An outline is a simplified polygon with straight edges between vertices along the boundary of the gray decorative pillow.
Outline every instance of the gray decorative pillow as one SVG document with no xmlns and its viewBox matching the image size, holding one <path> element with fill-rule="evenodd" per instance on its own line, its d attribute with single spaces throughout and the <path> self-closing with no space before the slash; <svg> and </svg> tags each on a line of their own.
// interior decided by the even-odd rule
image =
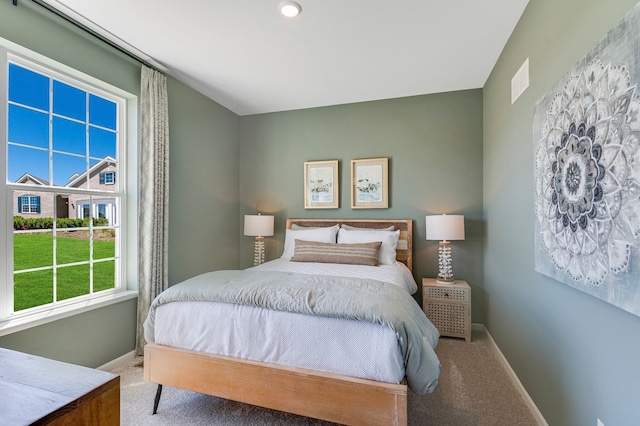
<svg viewBox="0 0 640 426">
<path fill-rule="evenodd" d="M 308 226 L 303 226 L 293 223 L 292 225 L 291 223 L 290 229 L 295 230 L 316 229 L 320 228 L 322 227 Z"/>
<path fill-rule="evenodd" d="M 395 228 L 394 225 L 389 226 L 384 228 L 374 228 L 360 227 L 352 226 L 345 224 L 341 224 L 341 229 L 352 230 L 373 231 L 394 231 Z"/>
<path fill-rule="evenodd" d="M 348 244 L 341 244 L 307 241 L 296 239 L 295 244 L 294 254 L 290 261 L 303 262 L 332 263 L 377 266 L 379 262 L 379 254 L 381 242 L 375 242 Z"/>
</svg>

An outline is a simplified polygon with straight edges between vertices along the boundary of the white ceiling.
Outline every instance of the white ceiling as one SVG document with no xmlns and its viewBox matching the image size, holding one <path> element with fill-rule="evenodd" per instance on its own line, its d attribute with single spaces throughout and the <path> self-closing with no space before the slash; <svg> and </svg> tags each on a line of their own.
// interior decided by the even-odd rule
<svg viewBox="0 0 640 426">
<path fill-rule="evenodd" d="M 296 18 L 285 18 L 277 12 L 278 0 L 45 0 L 63 11 L 80 16 L 149 58 L 163 70 L 239 115 L 246 115 L 477 88 L 483 86 L 529 0 L 299 0 L 303 12 Z"/>
</svg>

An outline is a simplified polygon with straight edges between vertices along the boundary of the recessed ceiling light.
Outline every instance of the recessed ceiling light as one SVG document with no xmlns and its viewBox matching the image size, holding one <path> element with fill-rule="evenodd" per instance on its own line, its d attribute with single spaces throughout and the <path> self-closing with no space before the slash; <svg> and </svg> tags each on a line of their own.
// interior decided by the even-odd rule
<svg viewBox="0 0 640 426">
<path fill-rule="evenodd" d="M 300 14 L 302 8 L 300 4 L 294 1 L 283 1 L 277 6 L 281 14 L 286 17 L 295 17 Z"/>
</svg>

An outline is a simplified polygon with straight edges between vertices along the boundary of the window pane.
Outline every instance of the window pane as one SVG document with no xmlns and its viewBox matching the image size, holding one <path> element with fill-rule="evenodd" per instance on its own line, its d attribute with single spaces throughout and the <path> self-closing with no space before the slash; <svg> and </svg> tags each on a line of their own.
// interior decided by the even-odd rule
<svg viewBox="0 0 640 426">
<path fill-rule="evenodd" d="M 49 173 L 49 160 L 47 151 L 39 150 L 10 145 L 8 147 L 8 182 L 14 182 L 40 184 L 48 185 Z M 31 174 L 31 179 L 24 174 Z"/>
<path fill-rule="evenodd" d="M 9 105 L 8 124 L 9 129 L 8 134 L 9 142 L 16 143 L 49 149 L 49 120 L 47 114 L 22 107 L 14 105 Z"/>
<path fill-rule="evenodd" d="M 89 122 L 92 124 L 111 129 L 116 131 L 117 113 L 117 107 L 116 103 L 94 95 L 90 95 L 89 104 Z"/>
<path fill-rule="evenodd" d="M 90 268 L 89 263 L 85 265 L 81 265 L 59 268 L 57 270 L 57 300 L 63 300 L 83 295 L 89 294 L 90 288 Z"/>
<path fill-rule="evenodd" d="M 84 157 L 78 157 L 64 154 L 54 153 L 53 156 L 53 174 L 54 180 L 53 182 L 55 186 L 65 186 L 72 181 L 76 181 L 73 187 L 78 187 L 87 188 L 85 177 L 77 180 L 80 177 L 86 176 L 86 161 Z"/>
<path fill-rule="evenodd" d="M 94 230 L 94 248 L 93 255 L 94 259 L 98 259 L 111 258 L 115 257 L 115 242 L 116 230 L 113 228 L 108 228 L 104 229 L 98 229 Z"/>
<path fill-rule="evenodd" d="M 53 117 L 53 150 L 82 155 L 86 155 L 86 138 L 85 125 L 80 123 L 57 117 Z"/>
<path fill-rule="evenodd" d="M 49 78 L 14 64 L 9 64 L 9 100 L 15 102 L 45 110 L 49 110 Z"/>
<path fill-rule="evenodd" d="M 93 127 L 90 127 L 89 132 L 89 146 L 90 156 L 93 158 L 97 158 L 102 159 L 109 156 L 115 159 L 116 157 L 116 133 L 107 131 Z"/>
<path fill-rule="evenodd" d="M 8 247 L 13 262 L 14 302 L 14 311 L 54 304 L 58 301 L 118 287 L 121 258 L 117 257 L 119 232 L 118 204 L 122 196 L 117 156 L 120 137 L 117 132 L 121 117 L 120 103 L 92 94 L 93 89 L 70 77 L 51 77 L 47 71 L 33 72 L 20 65 L 8 64 L 6 113 L 7 121 L 6 166 L 8 183 L 17 183 L 6 200 L 14 218 L 13 247 Z M 85 190 L 106 191 L 99 196 L 91 195 Z M 60 193 L 43 191 L 55 185 Z M 20 63 L 27 63 L 26 59 L 14 59 Z M 100 174 L 104 184 L 99 184 Z"/>
<path fill-rule="evenodd" d="M 14 274 L 14 310 L 19 311 L 28 308 L 48 304 L 53 302 L 53 270 L 44 270 L 25 273 Z"/>
<path fill-rule="evenodd" d="M 45 267 L 53 265 L 53 236 L 52 232 L 32 233 L 21 233 L 18 231 L 14 233 L 14 271 L 20 271 L 35 268 Z"/>
<path fill-rule="evenodd" d="M 93 280 L 94 292 L 115 288 L 115 261 L 107 261 L 105 262 L 94 263 L 93 268 Z"/>
<path fill-rule="evenodd" d="M 87 202 L 87 204 L 82 204 L 81 206 L 82 208 L 81 213 L 81 217 L 89 219 L 91 217 L 90 212 L 90 206 Z"/>
<path fill-rule="evenodd" d="M 52 222 L 54 202 L 54 193 L 38 192 L 31 190 L 24 189 L 13 191 L 12 201 L 14 221 L 14 230 L 30 230 L 34 231 L 45 230 L 50 230 L 54 227 Z"/>
<path fill-rule="evenodd" d="M 58 81 L 53 81 L 53 113 L 62 115 L 84 121 L 86 118 L 86 92 Z"/>
<path fill-rule="evenodd" d="M 97 226 L 111 226 L 115 225 L 116 205 L 116 198 L 94 198 L 92 212 L 93 210 L 93 217 L 97 219 L 94 223 Z"/>
<path fill-rule="evenodd" d="M 89 230 L 74 230 L 70 231 L 64 230 L 57 233 L 56 246 L 56 260 L 58 265 L 80 262 L 88 262 L 90 257 L 90 249 Z"/>
<path fill-rule="evenodd" d="M 37 214 L 41 212 L 41 197 L 36 195 L 25 195 L 17 197 L 18 208 L 17 211 L 17 215 L 24 214 L 28 217 L 33 213 Z M 36 223 L 29 223 L 29 221 L 24 221 L 24 226 L 20 227 L 20 223 L 15 222 L 17 218 L 14 218 L 14 230 L 17 226 L 25 230 L 32 229 L 44 229 L 45 224 L 40 221 Z M 51 221 L 48 225 L 52 225 Z"/>
<path fill-rule="evenodd" d="M 104 191 L 115 192 L 117 189 L 116 183 L 117 177 L 114 170 L 115 167 L 114 162 L 109 161 L 105 163 L 103 167 L 96 168 L 103 171 L 93 173 L 91 180 L 91 184 L 92 188 L 97 189 Z"/>
</svg>

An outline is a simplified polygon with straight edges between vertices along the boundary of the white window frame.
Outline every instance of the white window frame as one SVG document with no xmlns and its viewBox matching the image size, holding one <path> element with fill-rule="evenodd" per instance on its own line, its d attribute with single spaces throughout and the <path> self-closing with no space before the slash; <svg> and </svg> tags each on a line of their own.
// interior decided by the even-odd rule
<svg viewBox="0 0 640 426">
<path fill-rule="evenodd" d="M 138 129 L 138 101 L 136 96 L 132 94 L 2 38 L 0 38 L 0 138 L 2 142 L 0 149 L 0 271 L 6 271 L 6 276 L 0 280 L 0 336 L 8 334 L 133 298 L 137 297 L 137 234 Z M 122 130 L 118 155 L 120 171 L 119 181 L 124 193 L 120 201 L 121 217 L 120 229 L 121 237 L 117 248 L 121 263 L 118 272 L 119 288 L 90 295 L 59 302 L 52 306 L 36 307 L 13 313 L 13 218 L 14 188 L 25 188 L 19 184 L 7 184 L 7 152 L 8 60 L 21 64 L 21 60 L 40 68 L 40 72 L 63 81 L 70 79 L 93 92 L 110 99 L 114 97 L 124 100 L 122 106 L 126 112 L 119 117 L 118 128 Z M 52 187 L 44 188 L 38 187 L 37 192 L 67 192 L 60 188 Z"/>
<path fill-rule="evenodd" d="M 23 214 L 38 214 L 37 207 L 39 203 L 31 203 L 32 199 L 37 198 L 41 199 L 41 197 L 36 195 L 21 195 L 20 198 L 22 198 L 21 205 L 20 213 Z M 34 211 L 32 211 L 32 207 L 34 207 L 37 209 Z M 24 202 L 25 198 L 27 199 L 27 203 Z M 28 207 L 27 211 L 24 207 Z"/>
<path fill-rule="evenodd" d="M 106 172 L 103 173 L 105 173 L 104 177 L 105 185 L 114 185 L 115 183 L 115 171 L 110 171 Z"/>
</svg>

